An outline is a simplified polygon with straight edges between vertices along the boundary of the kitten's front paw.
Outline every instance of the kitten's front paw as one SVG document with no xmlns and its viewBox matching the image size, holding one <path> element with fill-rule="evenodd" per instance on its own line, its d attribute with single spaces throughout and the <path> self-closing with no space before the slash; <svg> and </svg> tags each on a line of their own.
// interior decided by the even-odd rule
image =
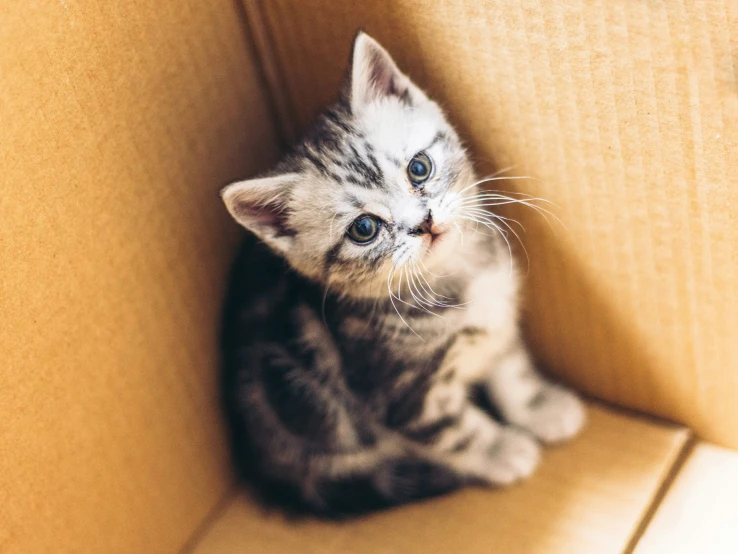
<svg viewBox="0 0 738 554">
<path fill-rule="evenodd" d="M 494 444 L 490 446 L 487 452 L 486 470 L 487 478 L 491 484 L 507 485 L 530 476 L 537 466 L 540 459 L 540 449 L 535 440 L 526 433 L 512 428 L 504 427 Z"/>
<path fill-rule="evenodd" d="M 547 384 L 529 404 L 524 421 L 515 422 L 528 430 L 542 442 L 549 444 L 565 441 L 575 436 L 582 428 L 586 419 L 586 415 L 583 403 L 574 393 L 558 385 Z"/>
</svg>

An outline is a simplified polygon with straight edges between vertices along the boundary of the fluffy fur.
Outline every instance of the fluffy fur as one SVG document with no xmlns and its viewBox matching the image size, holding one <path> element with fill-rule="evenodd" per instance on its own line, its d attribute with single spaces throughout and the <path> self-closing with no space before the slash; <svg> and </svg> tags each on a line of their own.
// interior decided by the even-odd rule
<svg viewBox="0 0 738 554">
<path fill-rule="evenodd" d="M 352 513 L 439 494 L 470 483 L 506 485 L 531 475 L 539 460 L 539 444 L 567 440 L 578 432 L 585 420 L 582 405 L 574 394 L 542 377 L 535 368 L 518 330 L 518 277 L 506 238 L 513 229 L 490 209 L 499 204 L 531 201 L 482 190 L 462 143 L 440 109 L 398 69 L 386 50 L 362 32 L 356 38 L 347 83 L 336 104 L 325 110 L 301 142 L 266 176 L 232 184 L 221 193 L 231 215 L 259 239 L 249 239 L 233 273 L 224 334 L 224 397 L 239 466 L 263 485 L 286 492 L 304 506 L 328 514 Z M 377 237 L 365 245 L 352 240 L 349 230 L 357 219 L 368 214 L 380 223 Z M 420 152 L 433 162 L 431 176 L 419 184 L 412 180 L 407 166 Z M 500 417 L 496 419 L 472 400 L 471 388 L 481 389 Z"/>
</svg>

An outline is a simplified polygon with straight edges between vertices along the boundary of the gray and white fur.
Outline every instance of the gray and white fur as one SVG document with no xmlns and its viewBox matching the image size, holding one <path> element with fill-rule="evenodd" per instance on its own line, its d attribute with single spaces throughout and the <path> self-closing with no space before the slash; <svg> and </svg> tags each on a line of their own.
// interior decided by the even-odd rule
<svg viewBox="0 0 738 554">
<path fill-rule="evenodd" d="M 439 107 L 401 72 L 387 52 L 366 33 L 356 35 L 351 64 L 340 99 L 320 116 L 305 137 L 265 176 L 231 184 L 221 194 L 230 214 L 256 237 L 247 241 L 233 274 L 224 327 L 224 399 L 239 467 L 267 488 L 286 492 L 292 500 L 317 512 L 336 515 L 373 509 L 440 494 L 467 484 L 507 485 L 531 475 L 539 461 L 539 443 L 554 443 L 574 437 L 583 425 L 586 413 L 576 395 L 540 376 L 520 335 L 518 321 L 519 281 L 507 239 L 512 230 L 493 208 L 516 201 L 535 207 L 533 200 L 483 189 L 461 141 Z M 482 390 L 498 417 L 475 402 L 471 390 Z"/>
</svg>

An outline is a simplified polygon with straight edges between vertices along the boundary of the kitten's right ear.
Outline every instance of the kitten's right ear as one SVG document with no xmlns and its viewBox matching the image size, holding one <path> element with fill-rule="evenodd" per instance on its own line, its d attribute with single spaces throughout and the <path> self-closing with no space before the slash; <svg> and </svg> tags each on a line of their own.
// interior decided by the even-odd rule
<svg viewBox="0 0 738 554">
<path fill-rule="evenodd" d="M 299 174 L 290 173 L 273 176 L 237 182 L 227 186 L 221 192 L 221 196 L 229 212 L 238 223 L 251 231 L 269 245 L 281 252 L 285 252 L 291 247 L 295 233 L 288 223 L 287 200 L 291 189 L 301 178 Z"/>
<path fill-rule="evenodd" d="M 352 55 L 350 74 L 350 103 L 353 110 L 360 111 L 365 106 L 375 101 L 390 97 L 395 97 L 406 103 L 426 99 L 424 94 L 406 75 L 401 72 L 390 55 L 378 42 L 363 31 L 359 31 L 354 41 Z"/>
</svg>

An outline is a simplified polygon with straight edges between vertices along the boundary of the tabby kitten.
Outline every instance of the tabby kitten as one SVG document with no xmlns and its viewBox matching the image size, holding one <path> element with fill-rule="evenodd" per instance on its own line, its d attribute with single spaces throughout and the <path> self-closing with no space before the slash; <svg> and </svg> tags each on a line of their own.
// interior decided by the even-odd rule
<svg viewBox="0 0 738 554">
<path fill-rule="evenodd" d="M 337 102 L 320 115 L 311 130 L 273 170 L 263 177 L 230 184 L 221 194 L 232 217 L 261 240 L 248 240 L 234 270 L 224 331 L 224 397 L 239 467 L 267 488 L 278 488 L 306 507 L 327 514 L 353 513 L 440 494 L 472 482 L 504 486 L 529 476 L 539 462 L 539 444 L 568 440 L 581 429 L 585 413 L 575 394 L 548 381 L 536 371 L 518 329 L 518 278 L 503 231 L 505 222 L 487 209 L 519 199 L 481 190 L 467 153 L 439 107 L 402 73 L 385 50 L 366 33 L 357 34 L 347 83 Z M 478 384 L 504 424 L 472 401 L 471 389 Z"/>
</svg>

